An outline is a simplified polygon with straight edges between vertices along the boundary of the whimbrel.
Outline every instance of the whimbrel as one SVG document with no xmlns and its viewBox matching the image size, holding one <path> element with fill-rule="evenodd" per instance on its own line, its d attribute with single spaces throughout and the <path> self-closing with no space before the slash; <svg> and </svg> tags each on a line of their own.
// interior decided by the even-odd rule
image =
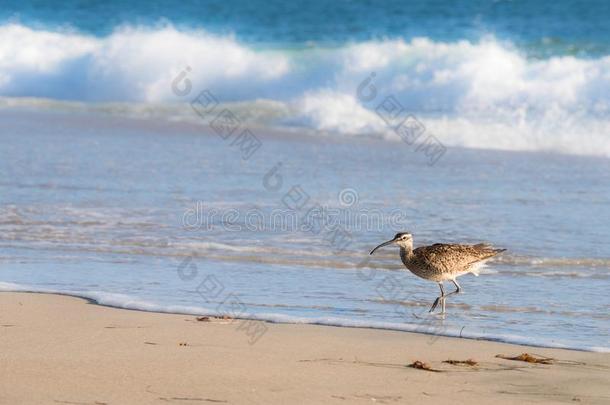
<svg viewBox="0 0 610 405">
<path fill-rule="evenodd" d="M 445 299 L 450 295 L 460 293 L 461 289 L 455 278 L 468 273 L 478 275 L 479 267 L 489 259 L 507 249 L 495 249 L 491 245 L 483 243 L 474 245 L 454 244 L 434 244 L 413 249 L 413 239 L 411 234 L 406 232 L 396 234 L 394 238 L 379 245 L 370 252 L 370 256 L 378 249 L 384 246 L 395 243 L 400 247 L 400 256 L 405 267 L 418 277 L 437 282 L 440 288 L 441 294 L 433 303 L 429 312 L 433 312 L 440 302 L 442 309 L 441 313 L 445 313 Z M 452 293 L 445 294 L 442 283 L 449 280 L 457 287 Z"/>
</svg>

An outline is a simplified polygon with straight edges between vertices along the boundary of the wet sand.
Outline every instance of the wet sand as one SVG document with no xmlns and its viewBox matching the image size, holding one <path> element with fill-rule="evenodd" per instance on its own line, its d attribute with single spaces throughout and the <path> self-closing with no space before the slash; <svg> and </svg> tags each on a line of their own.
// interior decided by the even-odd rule
<svg viewBox="0 0 610 405">
<path fill-rule="evenodd" d="M 305 325 L 261 324 L 211 318 L 199 320 L 193 316 L 151 313 L 102 307 L 78 298 L 50 294 L 0 293 L 0 404 L 122 404 L 149 403 L 204 404 L 209 403 L 260 404 L 315 403 L 321 404 L 414 403 L 528 403 L 610 403 L 610 354 L 538 348 L 492 342 L 380 330 Z M 557 359 L 549 364 L 537 364 L 496 358 L 498 354 L 514 356 L 525 353 Z M 452 365 L 443 361 L 475 359 L 476 365 Z M 426 363 L 433 371 L 407 367 L 416 361 Z"/>
</svg>

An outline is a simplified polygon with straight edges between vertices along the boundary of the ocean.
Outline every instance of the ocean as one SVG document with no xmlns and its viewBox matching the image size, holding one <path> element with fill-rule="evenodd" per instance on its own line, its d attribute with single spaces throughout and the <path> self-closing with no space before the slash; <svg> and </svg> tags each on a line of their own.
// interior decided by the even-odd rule
<svg viewBox="0 0 610 405">
<path fill-rule="evenodd" d="M 355 1 L 292 3 L 287 2 L 203 1 L 62 2 L 4 1 L 0 13 L 0 289 L 64 293 L 88 298 L 104 305 L 154 311 L 217 315 L 273 321 L 381 328 L 429 333 L 431 345 L 438 334 L 587 350 L 610 351 L 610 186 L 610 7 L 606 2 L 432 1 L 426 3 Z M 439 288 L 404 271 L 396 248 L 387 248 L 370 258 L 367 251 L 401 231 L 411 231 L 416 246 L 440 242 L 489 242 L 508 250 L 476 276 L 459 278 L 465 293 L 449 298 L 446 318 L 426 314 Z"/>
</svg>

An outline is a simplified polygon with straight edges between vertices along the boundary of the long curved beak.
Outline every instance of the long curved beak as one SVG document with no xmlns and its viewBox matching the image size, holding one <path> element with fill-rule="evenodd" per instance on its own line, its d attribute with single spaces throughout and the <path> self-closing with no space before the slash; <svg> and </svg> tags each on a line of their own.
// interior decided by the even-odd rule
<svg viewBox="0 0 610 405">
<path fill-rule="evenodd" d="M 370 251 L 369 255 L 371 255 L 377 250 L 382 247 L 386 246 L 395 242 L 396 239 L 394 237 L 394 239 L 384 242 L 376 247 L 374 249 Z"/>
</svg>

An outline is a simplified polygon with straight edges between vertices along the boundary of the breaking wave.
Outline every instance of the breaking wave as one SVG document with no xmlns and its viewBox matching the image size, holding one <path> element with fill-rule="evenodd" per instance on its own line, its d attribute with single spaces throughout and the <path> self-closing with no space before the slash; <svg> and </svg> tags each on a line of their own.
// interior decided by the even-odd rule
<svg viewBox="0 0 610 405">
<path fill-rule="evenodd" d="M 556 56 L 544 59 L 531 59 L 511 44 L 489 37 L 477 41 L 436 42 L 426 38 L 381 40 L 349 43 L 334 47 L 263 47 L 239 42 L 232 36 L 214 35 L 202 30 L 181 30 L 169 25 L 150 27 L 125 26 L 102 38 L 71 31 L 46 31 L 13 23 L 0 26 L 0 97 L 0 106 L 13 107 L 87 109 L 106 113 L 177 119 L 197 119 L 187 105 L 202 89 L 210 89 L 222 103 L 231 103 L 246 120 L 262 126 L 299 127 L 327 134 L 372 135 L 399 140 L 375 110 L 386 97 L 394 96 L 408 113 L 415 115 L 445 145 L 513 150 L 538 150 L 610 157 L 610 56 L 591 58 Z"/>
</svg>

